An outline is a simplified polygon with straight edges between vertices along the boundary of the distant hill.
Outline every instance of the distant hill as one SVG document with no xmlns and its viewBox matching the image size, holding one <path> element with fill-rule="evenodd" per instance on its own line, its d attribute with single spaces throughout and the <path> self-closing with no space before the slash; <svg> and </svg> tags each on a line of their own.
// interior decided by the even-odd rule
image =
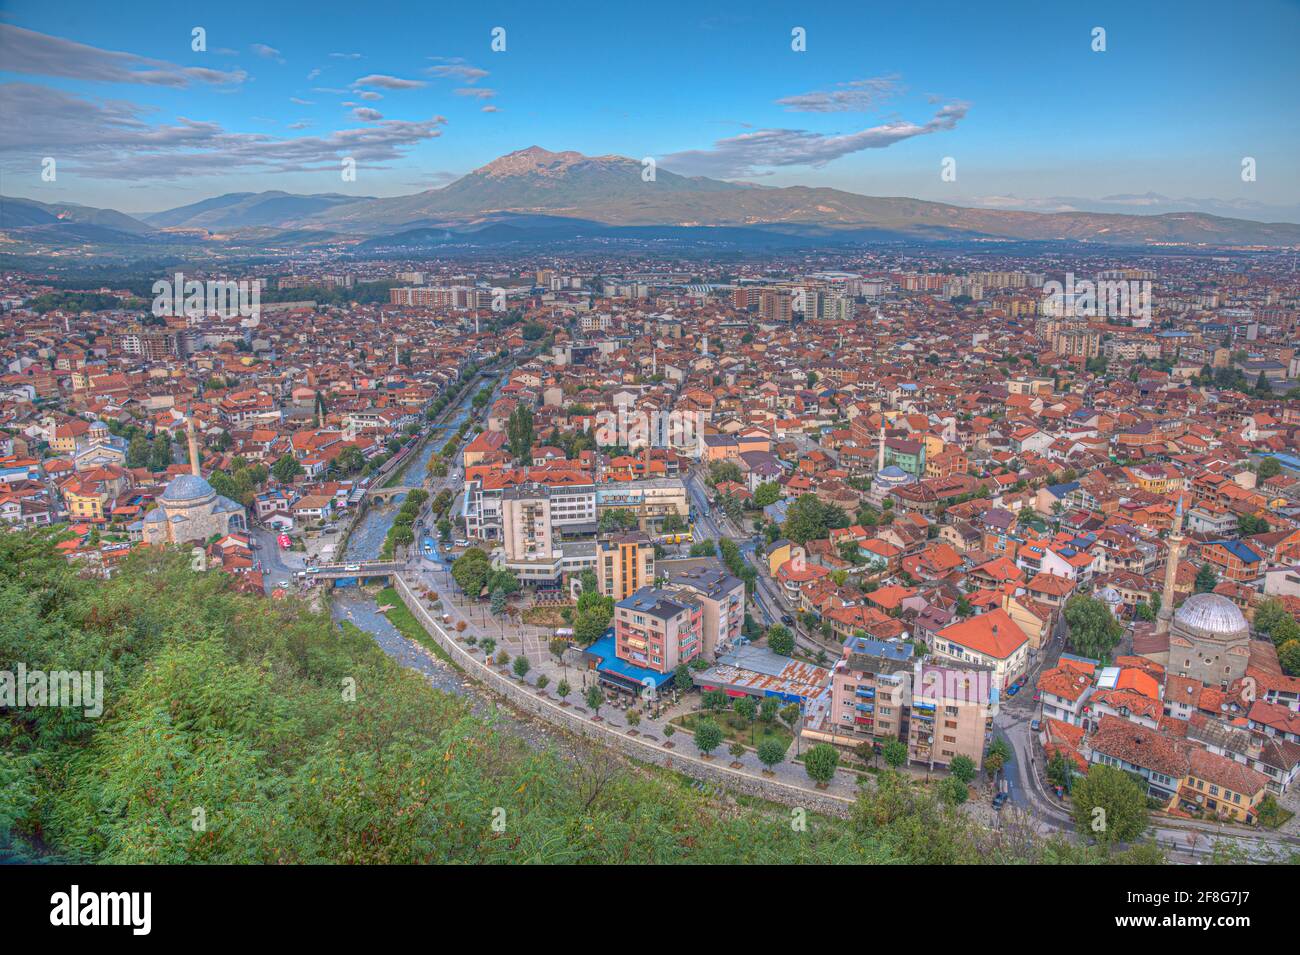
<svg viewBox="0 0 1300 955">
<path fill-rule="evenodd" d="M 358 202 L 377 201 L 372 198 L 327 194 L 301 196 L 279 191 L 257 193 L 231 193 L 184 206 L 145 216 L 145 221 L 155 228 L 200 228 L 212 231 L 227 231 L 255 227 L 278 227 L 307 218 L 339 205 Z"/>
<path fill-rule="evenodd" d="M 0 229 L 66 225 L 91 226 L 131 235 L 142 235 L 155 231 L 153 227 L 129 215 L 110 209 L 100 209 L 73 204 L 52 204 L 29 199 L 5 197 L 0 196 Z"/>
<path fill-rule="evenodd" d="M 135 219 L 118 212 L 4 199 L 0 228 L 20 229 L 76 222 L 140 235 L 153 230 L 205 229 L 239 245 L 290 248 L 352 239 L 365 248 L 593 240 L 719 242 L 731 246 L 809 245 L 893 241 L 954 241 L 1077 242 L 1134 246 L 1170 245 L 1300 247 L 1300 224 L 1259 222 L 1188 211 L 1146 215 L 1087 212 L 1043 213 L 972 208 L 902 197 L 871 197 L 829 188 L 791 187 L 771 188 L 679 175 L 660 166 L 648 182 L 642 162 L 619 156 L 588 157 L 576 152 L 553 152 L 534 146 L 505 155 L 443 187 L 405 196 L 381 198 L 323 194 L 301 196 L 283 192 L 233 193 Z"/>
</svg>

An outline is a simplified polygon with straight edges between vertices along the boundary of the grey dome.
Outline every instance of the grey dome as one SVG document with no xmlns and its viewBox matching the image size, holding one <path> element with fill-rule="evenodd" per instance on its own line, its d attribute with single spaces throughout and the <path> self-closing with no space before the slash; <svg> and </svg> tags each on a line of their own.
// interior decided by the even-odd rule
<svg viewBox="0 0 1300 955">
<path fill-rule="evenodd" d="M 208 482 L 202 478 L 191 474 L 181 474 L 170 481 L 160 498 L 161 501 L 171 503 L 186 503 L 203 501 L 215 496 L 215 492 Z"/>
<path fill-rule="evenodd" d="M 1174 621 L 1197 632 L 1208 635 L 1235 635 L 1248 630 L 1247 622 L 1239 608 L 1229 598 L 1213 593 L 1201 593 L 1190 596 L 1174 613 Z"/>
</svg>

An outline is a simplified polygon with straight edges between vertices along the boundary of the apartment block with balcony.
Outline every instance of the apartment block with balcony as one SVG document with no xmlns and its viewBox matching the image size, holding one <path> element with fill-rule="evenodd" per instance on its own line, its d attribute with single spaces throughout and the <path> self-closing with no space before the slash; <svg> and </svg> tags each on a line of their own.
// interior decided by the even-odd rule
<svg viewBox="0 0 1300 955">
<path fill-rule="evenodd" d="M 597 542 L 597 563 L 596 570 L 600 593 L 613 598 L 617 602 L 625 599 L 641 588 L 653 585 L 655 572 L 654 546 L 646 533 L 632 532 Z"/>
<path fill-rule="evenodd" d="M 832 730 L 843 745 L 856 745 L 869 740 L 878 743 L 901 738 L 907 696 L 908 678 L 912 670 L 914 649 L 911 644 L 879 641 L 863 637 L 849 637 L 844 644 L 843 655 L 832 670 Z"/>
<path fill-rule="evenodd" d="M 667 673 L 699 656 L 702 651 L 703 609 L 699 602 L 679 591 L 662 590 L 648 587 L 615 604 L 614 624 L 616 656 L 627 663 L 660 673 Z"/>
<path fill-rule="evenodd" d="M 906 730 L 909 760 L 933 768 L 948 767 L 956 756 L 966 756 L 972 760 L 977 770 L 981 768 L 985 747 L 991 737 L 999 696 L 994 674 L 989 668 L 979 667 L 964 668 L 918 663 L 913 674 L 911 699 Z"/>
</svg>

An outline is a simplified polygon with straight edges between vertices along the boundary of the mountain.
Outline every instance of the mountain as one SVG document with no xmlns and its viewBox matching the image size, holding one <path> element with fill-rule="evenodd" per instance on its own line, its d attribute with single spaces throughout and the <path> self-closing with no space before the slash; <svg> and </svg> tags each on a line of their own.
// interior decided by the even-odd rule
<svg viewBox="0 0 1300 955">
<path fill-rule="evenodd" d="M 133 235 L 142 235 L 155 231 L 151 226 L 129 215 L 110 209 L 101 209 L 72 204 L 53 204 L 27 199 L 0 196 L 0 228 L 9 229 L 32 227 L 84 226 Z"/>
<path fill-rule="evenodd" d="M 830 188 L 791 187 L 768 188 L 681 176 L 659 167 L 652 182 L 643 180 L 643 163 L 619 156 L 587 157 L 575 152 L 553 152 L 535 146 L 503 156 L 444 187 L 408 196 L 340 204 L 294 224 L 370 234 L 453 227 L 496 213 L 545 214 L 613 226 L 725 227 L 758 228 L 811 238 L 849 239 L 848 233 L 866 233 L 879 238 L 934 240 L 988 238 L 1042 241 L 1088 241 L 1118 244 L 1199 243 L 1214 245 L 1300 245 L 1300 224 L 1258 222 L 1183 212 L 1152 216 L 1081 212 L 1042 213 L 972 208 L 900 197 L 869 197 Z"/>
<path fill-rule="evenodd" d="M 660 166 L 649 181 L 641 161 L 613 155 L 591 157 L 575 152 L 553 152 L 534 146 L 501 157 L 445 186 L 405 196 L 381 198 L 325 194 L 301 196 L 282 192 L 232 193 L 136 219 L 113 211 L 5 199 L 0 208 L 0 228 L 22 232 L 72 221 L 165 240 L 179 234 L 152 230 L 202 229 L 223 234 L 216 239 L 241 246 L 281 250 L 352 240 L 367 249 L 453 245 L 464 246 L 581 241 L 668 242 L 728 246 L 832 245 L 898 241 L 1082 242 L 1130 246 L 1172 245 L 1300 247 L 1300 225 L 1229 218 L 1198 211 L 1167 212 L 1157 215 L 1086 211 L 1035 212 L 1004 208 L 973 208 L 901 197 L 871 197 L 830 188 L 766 187 L 679 175 Z"/>
<path fill-rule="evenodd" d="M 232 193 L 145 216 L 145 221 L 155 228 L 199 228 L 211 231 L 227 231 L 258 227 L 275 227 L 306 218 L 339 205 L 377 201 L 368 197 L 355 197 L 336 194 L 296 195 L 280 191 L 269 191 L 258 193 Z"/>
</svg>

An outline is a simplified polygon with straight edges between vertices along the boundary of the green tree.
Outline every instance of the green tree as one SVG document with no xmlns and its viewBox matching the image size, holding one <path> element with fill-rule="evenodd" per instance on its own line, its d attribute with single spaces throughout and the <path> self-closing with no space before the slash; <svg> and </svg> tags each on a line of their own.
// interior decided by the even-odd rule
<svg viewBox="0 0 1300 955">
<path fill-rule="evenodd" d="M 271 475 L 281 484 L 290 484 L 295 477 L 304 473 L 300 464 L 292 455 L 285 453 L 271 466 Z"/>
<path fill-rule="evenodd" d="M 1196 593 L 1205 593 L 1213 591 L 1218 582 L 1218 577 L 1213 567 L 1208 563 L 1204 563 L 1198 570 L 1195 579 L 1194 588 Z"/>
<path fill-rule="evenodd" d="M 1107 605 L 1100 599 L 1077 593 L 1067 601 L 1064 616 L 1069 629 L 1069 642 L 1073 651 L 1086 657 L 1107 660 L 1123 635 L 1123 627 L 1110 611 Z"/>
<path fill-rule="evenodd" d="M 768 647 L 773 652 L 785 656 L 792 656 L 795 647 L 794 636 L 788 627 L 778 623 L 768 628 Z"/>
<path fill-rule="evenodd" d="M 895 770 L 907 763 L 908 753 L 907 745 L 898 739 L 889 739 L 882 746 L 881 753 L 887 765 Z"/>
<path fill-rule="evenodd" d="M 694 737 L 695 744 L 700 751 L 707 756 L 720 745 L 723 739 L 723 734 L 721 729 L 715 721 L 706 718 L 698 721 L 695 728 Z"/>
<path fill-rule="evenodd" d="M 674 671 L 673 682 L 678 691 L 684 694 L 690 690 L 694 684 L 689 668 L 684 664 L 679 664 Z"/>
<path fill-rule="evenodd" d="M 1093 764 L 1086 775 L 1075 781 L 1072 792 L 1074 822 L 1078 831 L 1104 844 L 1135 842 L 1147 830 L 1149 813 L 1146 794 L 1132 776 L 1120 769 L 1102 764 Z"/>
<path fill-rule="evenodd" d="M 151 458 L 151 447 L 148 438 L 142 433 L 136 433 L 130 438 L 126 456 L 126 467 L 131 468 L 145 468 L 149 466 Z"/>
<path fill-rule="evenodd" d="M 787 509 L 783 532 L 785 536 L 796 543 L 803 544 L 810 540 L 818 540 L 826 537 L 829 530 L 848 526 L 847 514 L 839 507 L 822 502 L 815 494 L 804 494 L 797 498 Z"/>
<path fill-rule="evenodd" d="M 808 750 L 804 757 L 805 770 L 808 776 L 816 783 L 823 786 L 829 783 L 834 777 L 839 761 L 839 751 L 833 746 L 826 743 L 818 743 Z"/>
<path fill-rule="evenodd" d="M 943 779 L 938 785 L 938 795 L 943 802 L 952 806 L 958 806 L 965 803 L 969 797 L 968 782 L 961 779 L 954 775 Z"/>
<path fill-rule="evenodd" d="M 478 597 L 486 585 L 492 571 L 490 559 L 484 551 L 476 547 L 471 547 L 453 562 L 451 572 L 453 578 L 467 596 Z"/>
<path fill-rule="evenodd" d="M 534 421 L 532 411 L 525 405 L 520 404 L 512 412 L 507 422 L 507 443 L 513 458 L 520 463 L 531 463 L 531 452 L 534 441 Z"/>
<path fill-rule="evenodd" d="M 531 665 L 527 657 L 523 655 L 518 655 L 513 662 L 513 668 L 514 672 L 519 679 L 523 680 L 531 669 Z"/>
<path fill-rule="evenodd" d="M 757 749 L 757 755 L 759 759 L 769 771 L 784 759 L 786 748 L 779 740 L 773 737 L 768 737 L 759 742 Z"/>
<path fill-rule="evenodd" d="M 602 690 L 598 684 L 592 684 L 585 693 L 585 701 L 587 706 L 595 715 L 599 715 L 600 706 L 604 703 L 605 698 Z"/>
<path fill-rule="evenodd" d="M 970 757 L 960 754 L 953 757 L 949 767 L 951 774 L 964 784 L 970 783 L 976 775 L 976 766 Z"/>
<path fill-rule="evenodd" d="M 556 693 L 563 702 L 571 692 L 571 687 L 566 678 L 561 678 L 556 687 Z"/>
</svg>

